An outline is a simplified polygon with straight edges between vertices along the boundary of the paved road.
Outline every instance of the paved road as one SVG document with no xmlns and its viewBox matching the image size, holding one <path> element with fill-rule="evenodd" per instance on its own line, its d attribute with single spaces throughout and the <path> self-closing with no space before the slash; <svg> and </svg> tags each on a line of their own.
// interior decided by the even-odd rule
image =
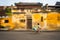
<svg viewBox="0 0 60 40">
<path fill-rule="evenodd" d="M 37 33 L 37 34 L 34 32 L 0 32 L 0 40 L 60 40 L 60 32 L 45 32 Z"/>
</svg>

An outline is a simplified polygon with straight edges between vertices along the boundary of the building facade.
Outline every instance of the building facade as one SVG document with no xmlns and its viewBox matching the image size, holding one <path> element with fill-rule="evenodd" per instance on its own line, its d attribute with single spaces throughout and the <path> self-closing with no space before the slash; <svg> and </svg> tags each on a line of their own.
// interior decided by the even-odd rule
<svg viewBox="0 0 60 40">
<path fill-rule="evenodd" d="M 15 6 L 11 6 L 8 8 L 11 8 L 11 16 L 8 17 L 10 18 L 5 18 L 2 20 L 7 19 L 9 20 L 9 21 L 8 25 L 6 22 L 6 24 L 4 23 L 3 25 L 3 21 L 2 24 L 3 26 L 4 24 L 7 28 L 7 25 L 10 26 L 8 30 L 23 30 L 32 29 L 34 26 L 35 25 L 38 23 L 40 24 L 41 28 L 41 30 L 60 30 L 60 12 L 55 11 L 57 10 L 56 7 L 57 6 L 52 6 L 46 5 L 43 9 L 43 4 L 41 3 L 24 3 L 26 2 L 22 3 L 24 2 L 18 2 L 20 3 L 15 3 Z M 58 5 L 57 7 L 59 7 Z M 4 20 L 6 21 L 8 20 Z"/>
</svg>

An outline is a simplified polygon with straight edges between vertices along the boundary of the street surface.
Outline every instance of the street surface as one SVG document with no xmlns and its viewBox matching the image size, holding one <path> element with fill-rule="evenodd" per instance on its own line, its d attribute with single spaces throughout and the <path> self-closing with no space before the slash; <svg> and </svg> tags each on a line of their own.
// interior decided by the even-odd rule
<svg viewBox="0 0 60 40">
<path fill-rule="evenodd" d="M 38 33 L 32 32 L 7 32 L 3 31 L 3 33 L 1 30 L 0 35 L 0 40 L 60 40 L 60 32 L 42 32 Z"/>
</svg>

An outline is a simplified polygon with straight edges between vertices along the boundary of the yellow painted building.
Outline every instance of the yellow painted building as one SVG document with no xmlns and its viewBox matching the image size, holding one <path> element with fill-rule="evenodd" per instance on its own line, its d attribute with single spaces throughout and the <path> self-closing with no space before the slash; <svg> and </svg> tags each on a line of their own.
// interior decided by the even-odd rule
<svg viewBox="0 0 60 40">
<path fill-rule="evenodd" d="M 16 6 L 12 6 L 11 12 L 12 12 L 12 16 L 7 18 L 4 18 L 1 20 L 1 25 L 3 25 L 4 27 L 8 27 L 8 30 L 27 30 L 27 29 L 32 29 L 36 23 L 39 23 L 41 28 L 41 30 L 60 30 L 60 13 L 57 12 L 52 12 L 51 9 L 50 12 L 45 12 L 45 13 L 44 12 L 41 12 L 43 10 L 41 9 L 41 5 L 36 5 L 36 4 L 33 4 L 33 6 L 31 6 L 31 4 L 28 5 L 28 4 L 26 5 L 24 3 L 21 5 L 18 2 Z M 25 6 L 24 5 L 25 5 Z"/>
<path fill-rule="evenodd" d="M 12 16 L 12 20 L 15 27 L 19 30 L 25 29 L 23 30 L 28 29 L 32 29 L 32 27 L 36 24 L 34 23 L 39 23 L 43 31 L 44 30 L 59 30 L 60 26 L 60 19 L 57 17 L 60 17 L 59 15 L 60 15 L 58 12 L 53 12 L 45 13 L 41 12 L 37 13 L 32 13 L 32 12 L 28 10 L 28 11 L 27 13 L 27 9 L 23 9 L 26 11 L 22 12 L 19 12 L 22 10 L 16 10 L 18 11 L 14 10 L 11 12 L 13 12 Z M 28 19 L 30 20 L 29 24 L 28 22 L 27 18 Z M 28 28 L 30 22 L 31 24 L 30 28 L 29 26 Z M 24 22 L 21 22 L 22 19 Z M 17 25 L 18 26 L 15 25 L 16 23 Z"/>
<path fill-rule="evenodd" d="M 22 30 L 26 29 L 26 18 L 25 14 L 20 14 L 16 13 L 18 14 L 13 14 L 12 17 L 12 21 L 16 30 L 20 30 L 21 28 L 21 30 L 24 29 Z"/>
<path fill-rule="evenodd" d="M 8 30 L 12 29 L 13 25 L 12 20 L 12 18 L 7 16 L 8 17 L 0 18 L 1 24 L 1 26 L 5 27 L 1 30 L 5 29 Z"/>
<path fill-rule="evenodd" d="M 2 25 L 5 27 L 8 27 L 8 30 L 23 30 L 32 29 L 34 27 L 35 23 L 39 23 L 43 31 L 44 30 L 60 30 L 60 14 L 56 12 L 44 13 L 34 13 L 30 12 L 29 16 L 26 15 L 29 15 L 25 12 L 17 12 L 19 13 L 14 12 L 11 17 L 5 18 L 2 19 L 1 24 Z M 30 27 L 29 26 L 29 22 L 30 24 L 31 22 Z M 30 17 L 31 17 L 32 18 L 30 18 Z M 30 19 L 30 22 L 29 21 Z"/>
</svg>

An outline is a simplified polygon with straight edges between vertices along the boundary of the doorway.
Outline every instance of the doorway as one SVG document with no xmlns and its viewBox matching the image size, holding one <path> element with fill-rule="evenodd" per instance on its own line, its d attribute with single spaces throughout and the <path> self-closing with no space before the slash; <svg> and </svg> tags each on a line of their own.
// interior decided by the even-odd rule
<svg viewBox="0 0 60 40">
<path fill-rule="evenodd" d="M 27 29 L 32 29 L 32 19 L 27 19 Z"/>
</svg>

